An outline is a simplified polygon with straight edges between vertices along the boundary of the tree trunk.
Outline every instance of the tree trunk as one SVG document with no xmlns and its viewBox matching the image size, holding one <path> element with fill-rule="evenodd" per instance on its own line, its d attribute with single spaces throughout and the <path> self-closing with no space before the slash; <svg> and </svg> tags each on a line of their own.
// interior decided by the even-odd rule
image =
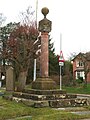
<svg viewBox="0 0 90 120">
<path fill-rule="evenodd" d="M 27 76 L 26 72 L 27 73 L 26 71 L 21 71 L 23 72 L 20 72 L 18 79 L 17 91 L 23 91 L 24 87 L 25 89 L 26 81 L 26 74 Z"/>
</svg>

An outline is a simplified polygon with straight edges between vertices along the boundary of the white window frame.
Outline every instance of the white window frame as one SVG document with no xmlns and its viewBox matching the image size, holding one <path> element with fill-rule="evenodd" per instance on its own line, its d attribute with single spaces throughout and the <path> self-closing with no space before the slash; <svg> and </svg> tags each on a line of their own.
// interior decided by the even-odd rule
<svg viewBox="0 0 90 120">
<path fill-rule="evenodd" d="M 76 71 L 76 78 L 77 80 L 79 76 L 78 75 L 79 72 L 81 78 L 82 76 L 84 80 L 85 78 L 85 72 L 83 71 Z"/>
<path fill-rule="evenodd" d="M 84 65 L 82 61 L 76 61 L 76 67 L 84 67 Z"/>
</svg>

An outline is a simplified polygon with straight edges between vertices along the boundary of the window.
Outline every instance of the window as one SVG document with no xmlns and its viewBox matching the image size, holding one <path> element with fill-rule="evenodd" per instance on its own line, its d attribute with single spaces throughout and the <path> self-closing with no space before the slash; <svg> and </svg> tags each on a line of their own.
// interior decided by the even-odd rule
<svg viewBox="0 0 90 120">
<path fill-rule="evenodd" d="M 81 77 L 80 76 L 80 72 L 77 72 L 77 78 Z"/>
<path fill-rule="evenodd" d="M 83 62 L 81 61 L 79 61 L 79 66 L 83 66 Z"/>
<path fill-rule="evenodd" d="M 76 74 L 76 79 L 80 78 L 81 76 L 84 80 L 85 78 L 85 76 L 84 71 L 77 71 Z"/>
<path fill-rule="evenodd" d="M 83 67 L 84 65 L 82 61 L 77 61 L 76 65 L 77 63 L 77 67 Z"/>
</svg>

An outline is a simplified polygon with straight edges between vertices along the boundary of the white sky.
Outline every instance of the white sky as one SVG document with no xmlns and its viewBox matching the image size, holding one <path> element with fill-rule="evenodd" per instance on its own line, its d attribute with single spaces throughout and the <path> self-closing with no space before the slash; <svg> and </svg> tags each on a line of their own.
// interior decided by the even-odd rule
<svg viewBox="0 0 90 120">
<path fill-rule="evenodd" d="M 52 29 L 51 33 L 52 41 L 54 42 L 55 52 L 56 54 L 60 54 L 60 32 L 62 35 L 62 49 L 65 60 L 66 59 L 71 55 L 69 54 L 74 52 L 78 54 L 80 52 L 86 52 L 90 51 L 90 0 L 38 0 L 38 21 L 42 19 L 43 19 L 43 15 L 41 13 L 41 9 L 44 7 L 48 7 L 50 12 L 49 13 L 47 16 L 48 19 L 52 21 Z M 34 11 L 36 7 L 36 0 L 0 0 L 0 13 L 3 13 L 7 18 L 7 23 L 12 22 L 17 22 L 19 17 L 19 13 L 26 10 L 28 6 L 32 6 Z"/>
</svg>

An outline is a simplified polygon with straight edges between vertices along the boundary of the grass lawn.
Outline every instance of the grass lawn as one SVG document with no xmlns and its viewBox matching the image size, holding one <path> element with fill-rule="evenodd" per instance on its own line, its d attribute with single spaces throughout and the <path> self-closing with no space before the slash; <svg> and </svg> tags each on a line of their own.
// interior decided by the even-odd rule
<svg viewBox="0 0 90 120">
<path fill-rule="evenodd" d="M 16 101 L 12 101 L 6 100 L 1 97 L 0 98 L 0 120 L 4 120 L 17 118 L 18 117 L 27 116 L 31 116 L 31 118 L 25 118 L 15 119 L 16 120 L 78 120 L 84 118 L 82 119 L 86 118 L 90 118 L 90 115 L 80 115 L 72 114 L 70 110 L 55 110 L 57 109 L 47 107 L 43 108 L 35 108 L 28 106 L 27 106 L 22 103 L 17 103 Z M 90 84 L 88 84 L 86 88 L 81 87 L 83 86 L 75 87 L 63 87 L 63 89 L 64 89 L 69 93 L 83 93 L 90 94 Z M 90 110 L 90 106 L 85 106 L 87 107 L 84 107 L 85 112 L 86 110 Z M 80 107 L 79 109 L 81 111 L 82 111 Z M 75 111 L 77 110 L 72 110 Z"/>
<path fill-rule="evenodd" d="M 61 87 L 64 89 L 69 93 L 73 93 L 84 94 L 90 94 L 90 84 L 87 84 L 87 87 L 84 87 L 83 84 L 81 84 L 78 86 L 65 87 L 67 86 L 63 87 L 65 86 Z"/>
<path fill-rule="evenodd" d="M 14 101 L 10 101 L 6 100 L 1 97 L 0 98 L 0 120 L 12 119 L 17 117 L 24 116 L 32 116 L 32 119 L 31 120 L 77 120 L 83 118 L 87 118 L 89 117 L 90 119 L 90 114 L 89 116 L 83 115 L 77 115 L 73 114 L 73 115 L 69 112 L 71 111 L 67 111 L 57 110 L 53 108 L 47 108 L 49 107 L 43 108 L 35 108 L 27 106 L 22 103 L 18 103 Z M 23 118 L 19 119 L 16 120 L 29 120 L 31 119 L 29 118 Z"/>
</svg>

